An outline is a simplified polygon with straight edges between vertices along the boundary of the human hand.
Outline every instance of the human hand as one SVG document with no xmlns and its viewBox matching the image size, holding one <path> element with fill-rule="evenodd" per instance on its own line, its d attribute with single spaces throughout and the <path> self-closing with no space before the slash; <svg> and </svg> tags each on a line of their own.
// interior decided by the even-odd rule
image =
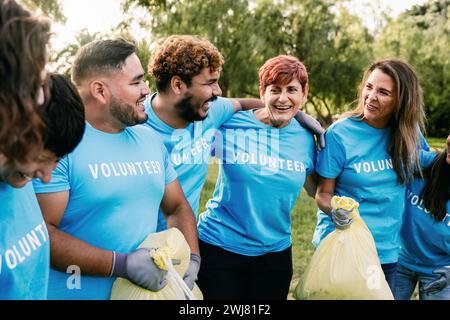
<svg viewBox="0 0 450 320">
<path fill-rule="evenodd" d="M 195 254 L 191 254 L 190 259 L 190 261 L 188 269 L 183 278 L 184 281 L 191 291 L 194 287 L 194 284 L 197 279 L 197 276 L 200 268 L 201 258 L 199 255 Z"/>
<path fill-rule="evenodd" d="M 352 222 L 352 219 L 348 217 L 352 211 L 341 208 L 335 210 L 333 209 L 332 208 L 331 215 L 332 220 L 334 223 L 336 228 L 342 230 L 349 228 Z"/>
<path fill-rule="evenodd" d="M 450 266 L 446 266 L 444 267 L 438 268 L 434 270 L 433 271 L 434 274 L 441 274 L 439 275 L 441 276 L 434 280 L 432 280 L 426 283 L 423 288 L 423 292 L 428 295 L 431 295 L 436 293 L 440 291 L 449 285 L 450 285 Z"/>
<path fill-rule="evenodd" d="M 319 121 L 318 121 L 309 115 L 302 111 L 298 111 L 296 115 L 295 114 L 295 118 L 299 123 L 299 124 L 312 133 L 316 136 L 317 144 L 317 148 L 319 151 L 325 148 L 325 136 L 324 138 L 325 129 L 320 125 Z"/>
<path fill-rule="evenodd" d="M 167 271 L 159 268 L 156 266 L 150 253 L 152 249 L 150 248 L 140 248 L 128 254 L 122 254 L 114 252 L 113 268 L 111 275 L 114 276 L 125 278 L 137 285 L 152 291 L 158 291 L 165 287 L 167 283 L 166 274 L 167 276 Z"/>
</svg>

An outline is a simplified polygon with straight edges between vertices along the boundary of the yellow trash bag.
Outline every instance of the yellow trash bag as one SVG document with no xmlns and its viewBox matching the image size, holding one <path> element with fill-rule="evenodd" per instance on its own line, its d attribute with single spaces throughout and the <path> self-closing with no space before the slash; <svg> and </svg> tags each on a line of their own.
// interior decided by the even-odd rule
<svg viewBox="0 0 450 320">
<path fill-rule="evenodd" d="M 317 300 L 325 299 L 332 300 L 393 300 L 393 295 L 385 279 L 377 253 L 374 240 L 371 233 L 358 212 L 359 203 L 350 198 L 333 196 L 331 204 L 333 209 L 341 208 L 352 211 L 350 217 L 354 221 L 346 231 L 337 229 L 329 234 L 321 243 L 316 250 L 309 265 L 300 280 L 294 292 L 294 297 L 298 299 Z"/>
<path fill-rule="evenodd" d="M 150 234 L 138 248 L 159 248 L 151 254 L 155 264 L 159 267 L 168 270 L 167 279 L 167 285 L 161 290 L 156 292 L 144 289 L 123 278 L 117 278 L 113 285 L 110 297 L 111 300 L 199 300 L 203 300 L 203 296 L 196 283 L 192 291 L 188 288 L 182 279 L 189 266 L 190 258 L 190 248 L 181 232 L 176 228 L 172 228 L 161 232 Z M 179 259 L 181 264 L 173 266 L 171 262 L 172 259 Z"/>
</svg>

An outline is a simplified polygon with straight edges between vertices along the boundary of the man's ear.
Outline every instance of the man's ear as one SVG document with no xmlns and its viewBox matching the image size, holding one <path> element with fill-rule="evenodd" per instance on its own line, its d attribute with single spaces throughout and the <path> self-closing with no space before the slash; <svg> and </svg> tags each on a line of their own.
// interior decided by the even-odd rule
<svg viewBox="0 0 450 320">
<path fill-rule="evenodd" d="M 175 94 L 179 95 L 182 94 L 187 87 L 186 83 L 178 76 L 173 76 L 171 79 L 170 84 L 171 88 Z"/>
<path fill-rule="evenodd" d="M 93 80 L 89 85 L 89 89 L 91 96 L 102 104 L 106 104 L 110 94 L 109 89 L 103 81 L 97 80 Z"/>
</svg>

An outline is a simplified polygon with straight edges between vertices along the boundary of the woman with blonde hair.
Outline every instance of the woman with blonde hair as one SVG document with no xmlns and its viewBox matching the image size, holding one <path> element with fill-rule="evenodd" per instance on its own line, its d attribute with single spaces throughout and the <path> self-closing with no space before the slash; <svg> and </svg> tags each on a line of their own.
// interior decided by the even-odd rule
<svg viewBox="0 0 450 320">
<path fill-rule="evenodd" d="M 350 197 L 359 202 L 361 216 L 373 235 L 383 271 L 389 285 L 393 290 L 399 251 L 400 231 L 404 213 L 406 184 L 412 181 L 415 173 L 420 171 L 420 131 L 424 126 L 424 117 L 422 91 L 415 71 L 408 63 L 397 59 L 385 59 L 374 63 L 365 71 L 360 87 L 357 108 L 347 113 L 328 128 L 325 135 L 326 147 L 318 156 L 316 170 L 320 177 L 316 197 L 319 208 L 318 219 L 313 241 L 316 246 L 335 228 L 342 229 L 348 228 L 352 222 L 347 211 L 341 209 L 334 211 L 331 207 L 331 199 L 334 195 Z"/>
</svg>

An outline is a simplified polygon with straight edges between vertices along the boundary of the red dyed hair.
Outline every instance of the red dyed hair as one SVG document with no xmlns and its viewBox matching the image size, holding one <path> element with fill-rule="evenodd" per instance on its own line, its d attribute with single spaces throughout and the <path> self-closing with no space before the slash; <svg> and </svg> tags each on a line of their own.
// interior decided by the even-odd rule
<svg viewBox="0 0 450 320">
<path fill-rule="evenodd" d="M 305 92 L 305 88 L 308 81 L 308 74 L 306 68 L 302 62 L 294 56 L 286 55 L 281 55 L 268 59 L 259 70 L 260 94 L 263 97 L 266 87 L 273 84 L 286 85 L 294 79 L 298 79 L 302 87 L 303 92 Z"/>
</svg>

